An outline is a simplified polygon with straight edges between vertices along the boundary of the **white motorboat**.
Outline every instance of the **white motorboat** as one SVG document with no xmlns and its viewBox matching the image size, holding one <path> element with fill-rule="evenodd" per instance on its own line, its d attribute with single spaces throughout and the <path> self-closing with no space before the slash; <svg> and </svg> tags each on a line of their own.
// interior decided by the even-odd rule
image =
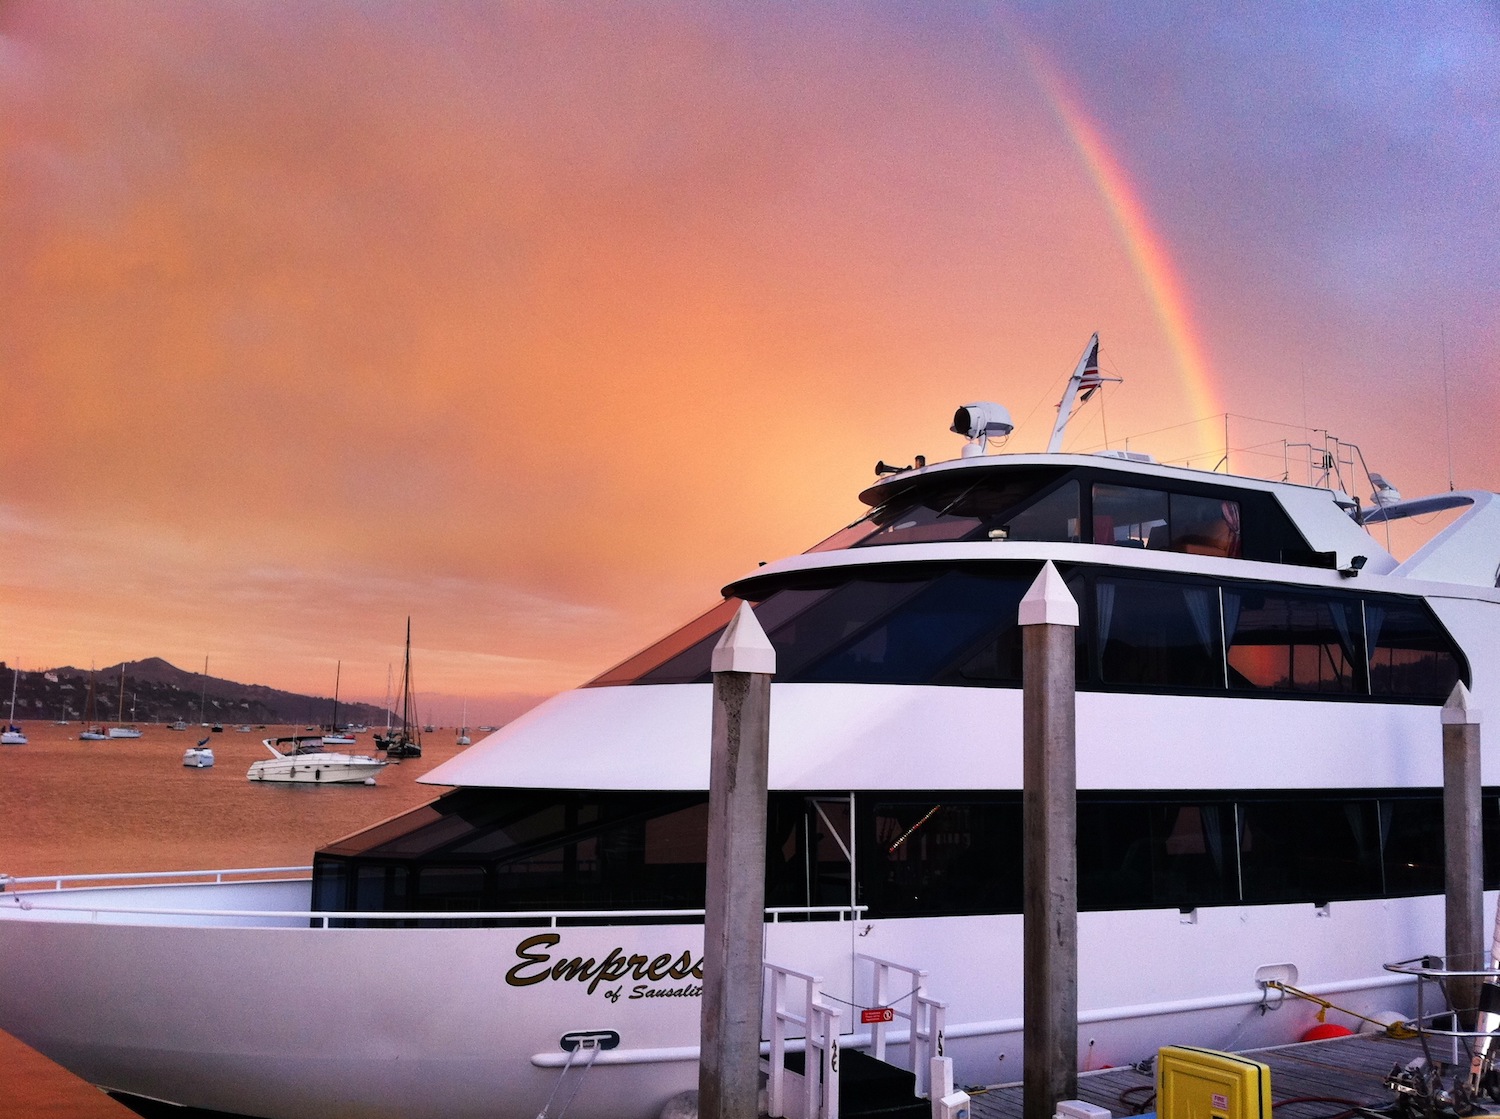
<svg viewBox="0 0 1500 1119">
<path fill-rule="evenodd" d="M 197 745 L 186 749 L 183 756 L 183 766 L 193 768 L 206 768 L 214 766 L 215 760 L 213 751 L 210 745 L 211 738 L 205 737 L 199 741 Z"/>
<path fill-rule="evenodd" d="M 1271 993 L 1276 978 L 1358 1013 L 1413 1012 L 1411 981 L 1382 965 L 1444 950 L 1441 707 L 1461 682 L 1482 707 L 1500 685 L 1500 500 L 1479 490 L 1359 507 L 1348 478 L 1323 488 L 1160 465 L 1144 457 L 1061 453 L 1058 427 L 1047 453 L 989 455 L 984 440 L 1010 426 L 993 405 L 966 405 L 954 424 L 971 441 L 960 459 L 884 472 L 861 496 L 871 512 L 806 553 L 756 568 L 726 588 L 726 602 L 579 689 L 555 697 L 422 777 L 451 790 L 429 804 L 322 848 L 307 877 L 56 889 L 54 880 L 9 883 L 0 898 L 0 1027 L 113 1095 L 274 1119 L 332 1112 L 526 1119 L 539 1113 L 590 1038 L 600 1041 L 564 1089 L 572 1119 L 646 1118 L 697 1080 L 712 650 L 740 600 L 751 603 L 777 654 L 771 708 L 765 946 L 769 961 L 817 976 L 842 1016 L 843 1049 L 871 1044 L 860 1010 L 879 1010 L 872 957 L 925 969 L 927 994 L 946 1003 L 945 1048 L 963 1085 L 1020 1076 L 1022 995 L 1020 598 L 1050 561 L 1079 603 L 1077 724 L 1080 1047 L 1096 1066 L 1139 1060 L 1169 1042 L 1232 1050 L 1297 1038 L 1321 1008 Z M 1404 562 L 1370 531 L 1385 521 L 1443 509 L 1460 515 Z M 1500 755 L 1491 750 L 1483 766 L 1491 913 L 1500 870 Z M 1058 424 L 1097 374 L 1092 345 L 1070 381 Z"/>
<path fill-rule="evenodd" d="M 375 784 L 375 776 L 386 763 L 373 757 L 329 751 L 325 748 L 322 736 L 305 737 L 293 736 L 262 740 L 273 757 L 252 763 L 247 774 L 248 780 L 266 782 L 324 784 Z"/>
</svg>

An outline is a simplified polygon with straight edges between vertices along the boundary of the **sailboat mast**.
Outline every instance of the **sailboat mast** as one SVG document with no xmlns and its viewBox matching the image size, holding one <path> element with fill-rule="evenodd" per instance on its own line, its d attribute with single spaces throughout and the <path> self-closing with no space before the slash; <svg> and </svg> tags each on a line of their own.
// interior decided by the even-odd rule
<svg viewBox="0 0 1500 1119">
<path fill-rule="evenodd" d="M 402 732 L 404 737 L 410 733 L 411 672 L 410 655 L 410 618 L 408 617 L 405 647 L 404 666 L 404 676 L 402 690 Z"/>
<path fill-rule="evenodd" d="M 200 724 L 206 723 L 206 688 L 208 665 L 208 657 L 206 654 L 203 672 L 202 688 L 200 700 Z"/>
<path fill-rule="evenodd" d="M 333 701 L 333 715 L 330 730 L 337 734 L 339 725 L 338 720 L 338 705 L 339 689 L 341 673 L 341 660 L 336 662 L 336 680 Z"/>
<path fill-rule="evenodd" d="M 125 662 L 122 661 L 121 667 L 120 690 L 118 706 L 117 722 L 123 724 L 123 706 L 125 691 Z"/>
</svg>

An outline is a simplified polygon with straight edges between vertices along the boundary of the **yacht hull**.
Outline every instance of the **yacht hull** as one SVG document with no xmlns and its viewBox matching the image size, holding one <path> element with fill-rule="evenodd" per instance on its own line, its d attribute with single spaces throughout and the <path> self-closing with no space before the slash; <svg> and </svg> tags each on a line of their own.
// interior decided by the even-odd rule
<svg viewBox="0 0 1500 1119">
<path fill-rule="evenodd" d="M 205 1109 L 277 1119 L 322 1115 L 529 1119 L 540 1111 L 562 1076 L 564 1035 L 579 1031 L 615 1030 L 621 1042 L 560 1087 L 575 1119 L 627 1119 L 657 1115 L 670 1096 L 696 1086 L 702 925 L 688 924 L 483 928 L 323 928 L 308 912 L 307 882 L 49 891 L 0 897 L 1 1027 L 100 1088 Z M 1092 1067 L 1139 1059 L 1170 1043 L 1241 1048 L 1294 1039 L 1314 1021 L 1315 1006 L 1292 999 L 1263 1014 L 1256 968 L 1292 963 L 1305 986 L 1351 1011 L 1411 1010 L 1411 991 L 1373 961 L 1415 956 L 1442 942 L 1441 897 L 1342 903 L 1084 914 L 1080 917 L 1080 1058 Z M 1014 1080 L 1020 1071 L 1021 917 L 1007 916 L 766 925 L 767 958 L 819 974 L 832 1001 L 844 1005 L 845 1047 L 863 1043 L 854 1007 L 869 1000 L 857 952 L 927 968 L 929 994 L 947 1003 L 947 1046 L 961 1084 L 987 1084 Z M 603 977 L 580 962 L 616 960 Z"/>
<path fill-rule="evenodd" d="M 253 763 L 247 774 L 248 780 L 272 783 L 343 784 L 374 784 L 376 775 L 384 763 L 368 760 L 340 760 L 324 758 L 315 760 L 308 756 L 267 759 Z"/>
</svg>

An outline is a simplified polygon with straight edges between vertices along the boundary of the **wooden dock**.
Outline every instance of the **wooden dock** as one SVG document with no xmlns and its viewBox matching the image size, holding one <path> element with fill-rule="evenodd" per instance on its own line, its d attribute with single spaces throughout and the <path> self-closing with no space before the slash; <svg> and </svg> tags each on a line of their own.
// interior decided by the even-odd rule
<svg viewBox="0 0 1500 1119">
<path fill-rule="evenodd" d="M 1403 1066 L 1425 1055 L 1421 1038 L 1394 1039 L 1382 1034 L 1369 1034 L 1248 1051 L 1239 1054 L 1271 1066 L 1272 1105 L 1277 1119 L 1330 1119 L 1357 1107 L 1382 1109 L 1395 1102 L 1395 1094 L 1383 1085 L 1395 1065 Z M 1121 1116 L 1156 1112 L 1154 1075 L 1131 1066 L 1080 1074 L 1078 1098 Z M 971 1096 L 971 1119 L 1022 1119 L 1022 1088 L 1019 1083 L 992 1088 Z M 1428 1038 L 1432 1059 L 1440 1062 L 1467 1061 L 1461 1053 L 1455 1055 L 1451 1038 Z"/>
</svg>

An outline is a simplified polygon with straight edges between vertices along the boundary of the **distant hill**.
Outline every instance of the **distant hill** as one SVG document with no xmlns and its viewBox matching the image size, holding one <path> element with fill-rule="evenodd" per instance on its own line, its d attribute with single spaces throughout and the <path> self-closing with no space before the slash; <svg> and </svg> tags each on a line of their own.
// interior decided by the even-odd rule
<svg viewBox="0 0 1500 1119">
<path fill-rule="evenodd" d="M 115 722 L 119 714 L 122 671 L 124 675 L 124 718 L 128 721 L 169 723 L 180 718 L 194 725 L 203 720 L 229 724 L 324 724 L 333 717 L 333 697 L 309 696 L 209 676 L 206 680 L 201 673 L 182 670 L 162 659 L 153 657 L 94 670 L 95 716 L 101 722 Z M 91 672 L 70 666 L 38 671 L 22 671 L 17 687 L 16 720 L 85 719 Z M 339 723 L 386 724 L 387 711 L 378 705 L 339 702 Z M 0 719 L 9 714 L 8 695 L 12 669 L 0 661 Z"/>
</svg>

